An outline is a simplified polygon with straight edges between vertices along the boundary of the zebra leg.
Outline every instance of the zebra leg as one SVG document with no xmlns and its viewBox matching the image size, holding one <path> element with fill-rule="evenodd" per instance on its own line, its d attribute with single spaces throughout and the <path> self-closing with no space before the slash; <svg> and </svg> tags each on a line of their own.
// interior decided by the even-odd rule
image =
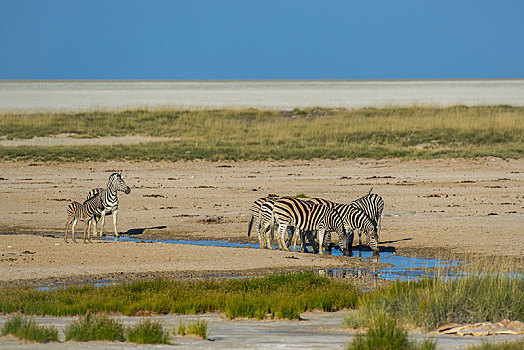
<svg viewBox="0 0 524 350">
<path fill-rule="evenodd" d="M 73 242 L 76 242 L 75 235 L 75 228 L 78 220 L 76 217 L 73 219 L 72 228 L 72 238 Z"/>
<path fill-rule="evenodd" d="M 348 236 L 347 239 L 347 248 L 348 254 L 352 255 L 352 249 L 354 237 L 354 232 L 352 228 L 350 227 L 346 227 L 346 231 Z"/>
<path fill-rule="evenodd" d="M 284 234 L 285 236 L 287 225 L 287 223 L 284 223 L 280 224 L 279 222 L 278 236 L 280 249 L 284 250 L 285 251 L 289 251 L 289 249 L 285 241 Z"/>
<path fill-rule="evenodd" d="M 74 219 L 74 217 L 70 217 L 70 219 L 69 217 L 66 225 L 64 239 L 65 243 L 67 243 L 67 235 L 68 229 Z"/>
<path fill-rule="evenodd" d="M 115 234 L 116 238 L 120 237 L 119 236 L 117 228 L 117 216 L 118 210 L 114 210 L 113 213 L 113 222 Z"/>
<path fill-rule="evenodd" d="M 266 242 L 265 243 L 265 239 L 263 231 L 261 231 L 261 226 L 259 225 L 257 229 L 257 232 L 259 241 L 259 245 L 261 249 L 263 249 Z"/>
<path fill-rule="evenodd" d="M 103 232 L 103 228 L 105 223 L 106 210 L 105 209 L 101 212 L 100 216 L 101 214 L 101 222 L 100 233 L 100 237 L 103 237 L 104 236 Z"/>
<path fill-rule="evenodd" d="M 306 243 L 305 236 L 310 234 L 310 231 L 302 231 L 300 232 L 301 244 L 301 252 L 305 253 L 309 253 L 309 252 L 306 247 Z"/>
<path fill-rule="evenodd" d="M 292 240 L 293 251 L 296 252 L 297 241 L 300 235 L 301 237 L 303 233 L 301 230 L 296 227 L 293 235 Z M 290 248 L 291 250 L 291 247 Z"/>
<path fill-rule="evenodd" d="M 308 231 L 308 233 L 307 237 L 310 244 L 313 250 L 314 254 L 318 254 L 318 247 L 316 243 L 315 237 L 316 235 L 315 231 Z"/>
<path fill-rule="evenodd" d="M 89 227 L 91 224 L 89 219 L 85 218 L 84 221 L 85 222 L 84 227 L 83 242 L 86 243 L 87 243 L 86 238 L 87 232 L 88 234 Z"/>
<path fill-rule="evenodd" d="M 265 248 L 270 249 L 272 249 L 269 231 L 270 231 L 269 223 L 264 223 L 262 227 L 262 235 L 264 242 Z"/>
<path fill-rule="evenodd" d="M 319 248 L 321 256 L 323 253 L 324 255 L 323 247 L 324 249 L 324 244 L 323 246 L 324 241 L 325 229 L 321 229 L 318 231 L 319 239 Z"/>
</svg>

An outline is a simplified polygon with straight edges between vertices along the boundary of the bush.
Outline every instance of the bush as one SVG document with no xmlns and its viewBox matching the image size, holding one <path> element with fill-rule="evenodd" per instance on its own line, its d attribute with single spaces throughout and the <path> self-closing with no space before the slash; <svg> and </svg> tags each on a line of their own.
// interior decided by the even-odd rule
<svg viewBox="0 0 524 350">
<path fill-rule="evenodd" d="M 66 326 L 65 330 L 66 340 L 81 341 L 101 340 L 114 341 L 124 341 L 124 328 L 121 322 L 104 315 L 93 316 L 90 314 L 85 315 L 87 316 L 82 317 L 77 321 L 75 321 Z"/>
<path fill-rule="evenodd" d="M 187 326 L 187 334 L 193 334 L 198 336 L 205 340 L 206 338 L 207 340 L 207 327 L 208 325 L 206 321 L 198 320 L 196 322 L 192 323 Z"/>
<path fill-rule="evenodd" d="M 8 335 L 12 335 L 24 340 L 42 343 L 46 343 L 52 341 L 58 342 L 58 330 L 54 327 L 38 326 L 34 321 L 18 316 L 14 316 L 6 321 L 1 332 L 2 336 Z"/>
<path fill-rule="evenodd" d="M 154 322 L 148 319 L 147 319 L 137 324 L 126 329 L 126 337 L 127 341 L 132 342 L 139 344 L 172 344 L 169 340 L 169 336 L 168 332 L 164 331 L 162 324 L 159 322 Z"/>
<path fill-rule="evenodd" d="M 374 320 L 372 326 L 366 334 L 357 334 L 352 343 L 350 343 L 347 349 L 350 350 L 383 350 L 410 349 L 424 350 L 423 349 L 436 349 L 436 342 L 430 340 L 426 340 L 420 343 L 410 342 L 406 331 L 399 325 L 395 319 L 383 317 L 381 317 Z"/>
</svg>

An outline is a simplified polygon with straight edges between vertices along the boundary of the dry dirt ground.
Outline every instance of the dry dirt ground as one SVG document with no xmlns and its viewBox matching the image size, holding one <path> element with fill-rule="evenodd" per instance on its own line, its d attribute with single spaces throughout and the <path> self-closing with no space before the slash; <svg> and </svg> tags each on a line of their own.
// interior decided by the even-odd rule
<svg viewBox="0 0 524 350">
<path fill-rule="evenodd" d="M 167 163 L 125 162 L 52 164 L 48 163 L 0 162 L 0 234 L 0 284 L 45 279 L 83 279 L 95 276 L 147 276 L 152 274 L 195 275 L 239 273 L 248 274 L 289 269 L 332 267 L 352 267 L 364 264 L 357 257 L 346 258 L 253 249 L 100 241 L 91 244 L 63 242 L 67 206 L 72 200 L 83 201 L 91 188 L 104 187 L 111 172 L 122 169 L 125 180 L 132 190 L 129 195 L 119 194 L 118 230 L 121 234 L 147 238 L 170 238 L 222 240 L 256 242 L 256 232 L 246 237 L 250 203 L 257 198 L 268 194 L 317 196 L 339 202 L 348 202 L 367 193 L 371 189 L 383 197 L 385 202 L 380 248 L 408 255 L 446 257 L 473 255 L 485 257 L 508 257 L 522 269 L 524 265 L 524 160 L 507 160 L 484 158 L 475 160 L 431 160 L 427 161 L 373 160 L 333 161 L 328 160 L 256 162 L 214 162 L 200 161 Z M 113 233 L 112 219 L 107 217 L 104 232 Z M 76 232 L 81 232 L 84 226 L 80 222 Z"/>
</svg>

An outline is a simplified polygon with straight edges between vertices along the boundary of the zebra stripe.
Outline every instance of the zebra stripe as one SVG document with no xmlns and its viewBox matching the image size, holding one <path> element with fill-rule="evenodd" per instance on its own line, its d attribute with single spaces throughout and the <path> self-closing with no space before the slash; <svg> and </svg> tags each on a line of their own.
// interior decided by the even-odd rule
<svg viewBox="0 0 524 350">
<path fill-rule="evenodd" d="M 287 226 L 296 226 L 295 233 L 293 238 L 295 247 L 300 232 L 311 231 L 318 231 L 319 239 L 320 253 L 323 254 L 322 245 L 324 237 L 326 231 L 336 231 L 341 239 L 341 250 L 346 256 L 346 244 L 347 236 L 340 216 L 334 211 L 327 206 L 311 204 L 299 199 L 290 197 L 284 197 L 275 202 L 273 212 L 273 220 L 277 221 L 279 227 L 277 237 L 281 249 L 289 250 L 284 241 L 284 236 Z M 301 242 L 305 247 L 305 241 Z M 301 236 L 302 241 L 304 236 Z"/>
<path fill-rule="evenodd" d="M 102 201 L 100 195 L 95 195 L 97 196 L 92 197 L 87 200 L 82 204 L 75 201 L 70 204 L 67 209 L 68 219 L 66 226 L 64 239 L 67 244 L 67 232 L 70 225 L 72 229 L 72 238 L 74 242 L 76 242 L 75 235 L 75 227 L 78 220 L 84 221 L 85 223 L 83 240 L 86 244 L 86 234 L 89 235 L 89 229 L 91 226 L 92 221 L 95 216 L 100 214 L 103 209 Z M 93 235 L 93 230 L 91 227 L 91 235 L 88 237 L 90 242 Z"/>
<path fill-rule="evenodd" d="M 365 212 L 355 206 L 344 204 L 335 203 L 321 198 L 313 198 L 308 200 L 309 202 L 328 207 L 336 211 L 340 216 L 343 222 L 345 230 L 348 234 L 347 245 L 347 249 L 350 255 L 351 254 L 353 238 L 354 238 L 354 230 L 358 228 L 359 240 L 359 244 L 361 244 L 361 235 L 363 231 L 366 236 L 370 247 L 373 251 L 378 251 L 378 238 L 376 226 L 373 221 L 373 220 L 368 217 Z"/>
<path fill-rule="evenodd" d="M 103 209 L 100 214 L 101 218 L 101 224 L 100 233 L 96 236 L 103 236 L 103 229 L 105 222 L 105 216 L 112 213 L 115 236 L 118 238 L 117 221 L 118 205 L 119 203 L 117 193 L 119 191 L 129 194 L 131 191 L 130 187 L 123 181 L 121 173 L 117 172 L 110 175 L 106 189 L 97 188 L 93 189 L 89 192 L 89 195 L 97 194 L 102 200 Z M 98 220 L 95 219 L 95 227 Z"/>
</svg>

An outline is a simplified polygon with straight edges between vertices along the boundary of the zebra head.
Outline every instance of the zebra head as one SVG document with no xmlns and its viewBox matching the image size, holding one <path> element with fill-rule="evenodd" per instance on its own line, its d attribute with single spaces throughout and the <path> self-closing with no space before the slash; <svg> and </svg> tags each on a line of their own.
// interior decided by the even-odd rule
<svg viewBox="0 0 524 350">
<path fill-rule="evenodd" d="M 378 232 L 376 226 L 373 225 L 373 228 L 369 231 L 366 232 L 366 235 L 368 239 L 368 243 L 373 252 L 377 252 L 378 250 L 378 243 L 379 239 Z"/>
<path fill-rule="evenodd" d="M 120 172 L 117 172 L 110 175 L 108 183 L 108 188 L 109 188 L 115 191 L 121 191 L 125 193 L 125 194 L 129 194 L 131 191 L 130 187 L 125 183 Z"/>
<path fill-rule="evenodd" d="M 351 256 L 352 252 L 350 246 L 352 242 L 353 236 L 351 236 L 351 243 L 349 236 L 344 227 L 343 222 L 339 214 L 335 210 L 329 209 L 328 212 L 330 212 L 332 217 L 332 223 L 330 229 L 337 232 L 339 239 L 339 247 L 341 251 L 343 256 Z"/>
</svg>

